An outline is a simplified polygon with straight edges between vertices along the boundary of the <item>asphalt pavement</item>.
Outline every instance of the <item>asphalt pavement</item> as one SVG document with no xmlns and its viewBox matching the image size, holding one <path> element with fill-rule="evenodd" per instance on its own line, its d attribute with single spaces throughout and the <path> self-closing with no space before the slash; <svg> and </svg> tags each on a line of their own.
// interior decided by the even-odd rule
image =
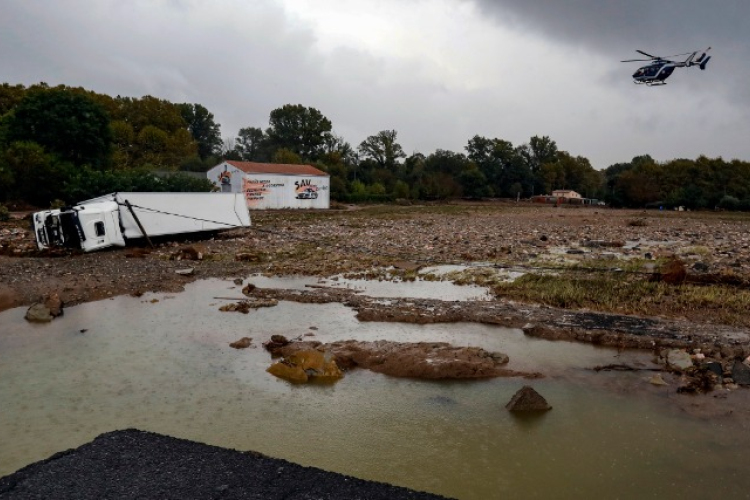
<svg viewBox="0 0 750 500">
<path fill-rule="evenodd" d="M 251 452 L 242 452 L 138 430 L 131 429 L 107 433 L 78 448 L 58 453 L 47 459 L 30 465 L 0 479 L 0 499 L 57 499 L 95 500 L 110 499 L 203 499 L 326 500 L 330 499 L 373 500 L 436 500 L 444 497 L 303 466 Z"/>
</svg>

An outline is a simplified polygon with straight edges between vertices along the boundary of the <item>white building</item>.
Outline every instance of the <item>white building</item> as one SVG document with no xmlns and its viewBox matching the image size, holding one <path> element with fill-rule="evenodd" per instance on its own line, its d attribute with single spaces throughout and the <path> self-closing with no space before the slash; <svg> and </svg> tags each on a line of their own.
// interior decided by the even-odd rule
<svg viewBox="0 0 750 500">
<path fill-rule="evenodd" d="M 208 179 L 215 184 L 224 192 L 243 192 L 249 209 L 307 208 L 326 209 L 330 208 L 330 175 L 310 165 L 257 163 L 227 160 L 207 171 Z"/>
<path fill-rule="evenodd" d="M 583 197 L 580 194 L 572 190 L 555 190 L 551 192 L 553 197 L 564 198 L 568 199 L 572 198 L 579 199 Z"/>
</svg>

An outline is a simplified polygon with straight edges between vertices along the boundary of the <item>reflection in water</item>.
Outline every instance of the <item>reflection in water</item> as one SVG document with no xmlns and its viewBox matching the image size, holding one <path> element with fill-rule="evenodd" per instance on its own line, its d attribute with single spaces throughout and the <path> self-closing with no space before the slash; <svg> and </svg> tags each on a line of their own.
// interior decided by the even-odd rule
<svg viewBox="0 0 750 500">
<path fill-rule="evenodd" d="M 226 281 L 212 280 L 192 284 L 184 294 L 120 298 L 70 308 L 50 325 L 30 325 L 23 320 L 23 308 L 0 313 L 0 476 L 61 450 L 83 444 L 99 434 L 116 429 L 137 428 L 237 449 L 256 451 L 329 470 L 466 499 L 513 497 L 564 498 L 692 498 L 698 490 L 710 497 L 744 497 L 750 482 L 740 458 L 750 442 L 747 433 L 726 423 L 721 429 L 681 415 L 655 396 L 637 397 L 607 387 L 640 384 L 648 377 L 638 373 L 596 373 L 579 368 L 611 363 L 617 352 L 587 345 L 525 338 L 520 331 L 475 324 L 421 325 L 357 322 L 351 310 L 339 304 L 316 305 L 281 302 L 277 307 L 260 309 L 249 314 L 219 313 L 217 296 L 239 295 L 239 288 Z M 479 381 L 433 382 L 391 378 L 359 369 L 333 385 L 294 386 L 266 374 L 270 359 L 260 344 L 274 334 L 296 337 L 308 333 L 322 341 L 344 340 L 446 341 L 509 353 L 511 369 L 543 372 L 549 376 L 541 380 L 499 379 Z M 533 385 L 554 408 L 538 418 L 514 416 L 504 406 L 521 385 Z M 244 336 L 253 337 L 254 349 L 234 350 L 228 344 Z M 618 362 L 649 362 L 627 352 L 619 354 Z"/>
</svg>

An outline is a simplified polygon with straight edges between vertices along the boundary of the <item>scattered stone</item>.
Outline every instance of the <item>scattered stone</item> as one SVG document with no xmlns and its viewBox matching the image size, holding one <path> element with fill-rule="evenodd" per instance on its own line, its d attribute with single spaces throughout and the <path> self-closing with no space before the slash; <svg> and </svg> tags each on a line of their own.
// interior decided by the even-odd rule
<svg viewBox="0 0 750 500">
<path fill-rule="evenodd" d="M 170 256 L 170 260 L 191 260 L 202 261 L 206 253 L 206 248 L 201 245 L 194 245 L 190 246 L 184 247 L 174 253 Z"/>
<path fill-rule="evenodd" d="M 567 254 L 576 255 L 580 255 L 585 254 L 585 251 L 581 249 L 577 249 L 573 248 L 575 249 L 570 249 L 566 252 Z"/>
<path fill-rule="evenodd" d="M 686 351 L 679 349 L 674 349 L 667 352 L 666 359 L 667 366 L 680 371 L 684 371 L 693 368 L 693 361 L 690 355 Z"/>
<path fill-rule="evenodd" d="M 223 312 L 240 312 L 247 315 L 251 309 L 256 309 L 264 307 L 273 307 L 278 305 L 278 300 L 274 299 L 252 298 L 251 299 L 243 300 L 236 303 L 228 304 L 220 307 L 219 310 Z"/>
<path fill-rule="evenodd" d="M 233 280 L 233 282 L 234 284 L 240 286 L 243 284 L 243 279 L 239 278 L 237 278 Z"/>
<path fill-rule="evenodd" d="M 665 386 L 669 384 L 663 379 L 662 375 L 657 373 L 650 378 L 649 381 L 652 385 L 661 386 Z"/>
<path fill-rule="evenodd" d="M 709 270 L 709 266 L 706 264 L 702 262 L 695 262 L 692 266 L 692 270 L 699 272 L 706 272 Z"/>
<path fill-rule="evenodd" d="M 194 268 L 186 268 L 182 269 L 179 269 L 175 270 L 175 273 L 182 276 L 190 276 L 194 274 Z"/>
<path fill-rule="evenodd" d="M 746 386 L 750 385 L 750 367 L 749 367 L 739 360 L 735 360 L 732 369 L 732 378 L 736 384 L 742 386 Z"/>
<path fill-rule="evenodd" d="M 235 254 L 235 261 L 245 262 L 258 263 L 262 261 L 262 257 L 258 254 L 246 252 L 243 252 Z"/>
<path fill-rule="evenodd" d="M 143 259 L 152 252 L 148 249 L 136 247 L 129 249 L 125 252 L 125 258 L 138 258 Z"/>
<path fill-rule="evenodd" d="M 57 317 L 63 315 L 63 303 L 58 294 L 53 292 L 44 299 L 44 305 L 49 309 L 51 317 Z"/>
<path fill-rule="evenodd" d="M 270 340 L 264 343 L 263 344 L 264 348 L 270 352 L 273 356 L 277 356 L 281 355 L 280 351 L 283 347 L 287 346 L 290 342 L 285 336 L 281 335 L 272 335 Z"/>
<path fill-rule="evenodd" d="M 252 346 L 252 338 L 248 337 L 244 337 L 234 342 L 230 343 L 230 347 L 237 349 L 245 349 Z"/>
<path fill-rule="evenodd" d="M 706 370 L 710 371 L 717 375 L 719 377 L 723 377 L 723 373 L 724 374 L 722 365 L 720 362 L 710 361 L 703 366 Z"/>
<path fill-rule="evenodd" d="M 545 399 L 534 389 L 530 386 L 523 386 L 511 399 L 507 404 L 506 407 L 509 411 L 516 412 L 538 412 L 551 410 L 552 408 Z"/>
<path fill-rule="evenodd" d="M 50 312 L 50 309 L 41 303 L 35 303 L 26 311 L 25 319 L 30 322 L 37 322 L 39 323 L 52 321 L 53 317 Z"/>
</svg>

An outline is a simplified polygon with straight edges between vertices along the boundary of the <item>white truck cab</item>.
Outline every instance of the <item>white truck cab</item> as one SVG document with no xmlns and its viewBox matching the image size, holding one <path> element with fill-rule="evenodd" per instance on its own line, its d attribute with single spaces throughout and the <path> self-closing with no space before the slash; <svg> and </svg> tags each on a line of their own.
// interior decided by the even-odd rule
<svg viewBox="0 0 750 500">
<path fill-rule="evenodd" d="M 87 252 L 112 246 L 125 246 L 125 240 L 122 234 L 119 221 L 119 208 L 117 202 L 103 202 L 95 204 L 80 205 L 35 213 L 33 219 L 38 248 L 41 250 L 56 246 L 80 249 Z"/>
</svg>

